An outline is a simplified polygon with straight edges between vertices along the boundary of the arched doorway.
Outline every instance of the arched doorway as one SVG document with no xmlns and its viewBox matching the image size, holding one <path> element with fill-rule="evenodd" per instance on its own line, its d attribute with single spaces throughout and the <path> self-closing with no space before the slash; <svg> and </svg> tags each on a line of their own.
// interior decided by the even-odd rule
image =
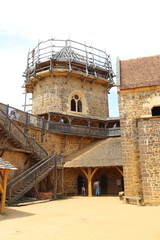
<svg viewBox="0 0 160 240">
<path fill-rule="evenodd" d="M 103 174 L 100 179 L 100 188 L 101 194 L 107 194 L 107 176 L 104 174 Z"/>
<path fill-rule="evenodd" d="M 82 188 L 84 182 L 85 184 L 85 178 L 81 175 L 80 174 L 77 178 L 77 194 L 80 195 L 82 194 Z"/>
</svg>

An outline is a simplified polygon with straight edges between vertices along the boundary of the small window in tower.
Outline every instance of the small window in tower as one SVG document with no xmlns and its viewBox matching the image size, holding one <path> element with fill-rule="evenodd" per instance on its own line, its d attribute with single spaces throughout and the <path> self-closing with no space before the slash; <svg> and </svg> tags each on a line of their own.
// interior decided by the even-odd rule
<svg viewBox="0 0 160 240">
<path fill-rule="evenodd" d="M 77 105 L 78 103 L 78 112 L 82 112 L 82 104 L 81 100 L 78 100 Z"/>
<path fill-rule="evenodd" d="M 73 98 L 71 101 L 71 111 L 76 111 L 76 102 Z"/>
<path fill-rule="evenodd" d="M 152 116 L 160 116 L 160 106 L 156 106 L 158 107 L 153 107 L 152 110 Z"/>
<path fill-rule="evenodd" d="M 71 103 L 71 111 L 82 112 L 82 101 L 80 96 L 76 94 L 72 96 Z"/>
</svg>

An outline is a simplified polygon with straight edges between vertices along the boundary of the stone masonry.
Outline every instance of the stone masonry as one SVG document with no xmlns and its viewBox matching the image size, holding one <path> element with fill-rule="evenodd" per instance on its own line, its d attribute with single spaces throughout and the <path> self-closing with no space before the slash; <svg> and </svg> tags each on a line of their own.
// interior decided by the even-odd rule
<svg viewBox="0 0 160 240">
<path fill-rule="evenodd" d="M 160 204 L 160 184 L 159 180 L 160 172 L 160 148 L 159 133 L 160 117 L 152 117 L 152 108 L 160 105 L 160 92 L 159 67 L 158 69 L 160 56 L 156 56 L 154 57 L 143 58 L 124 61 L 120 61 L 119 65 L 118 80 L 120 80 L 118 83 L 119 103 L 121 127 L 122 149 L 123 164 L 124 178 L 125 194 L 131 196 L 140 196 L 144 198 L 144 204 Z"/>
<path fill-rule="evenodd" d="M 160 117 L 156 118 L 141 119 L 138 121 L 139 143 L 140 154 L 141 170 L 142 180 L 143 194 L 146 204 L 159 204 L 160 194 L 160 142 Z"/>
<path fill-rule="evenodd" d="M 80 96 L 82 101 L 82 106 L 83 110 L 82 113 L 84 115 L 92 116 L 100 118 L 104 118 L 108 117 L 108 96 L 106 92 L 106 88 L 105 84 L 101 84 L 96 82 L 94 83 L 87 81 L 84 83 L 79 77 L 73 76 L 68 77 L 66 76 L 49 76 L 51 77 L 46 77 L 35 85 L 33 92 L 33 114 L 41 114 L 49 112 L 56 112 L 71 113 L 70 103 L 72 95 L 76 94 Z"/>
</svg>

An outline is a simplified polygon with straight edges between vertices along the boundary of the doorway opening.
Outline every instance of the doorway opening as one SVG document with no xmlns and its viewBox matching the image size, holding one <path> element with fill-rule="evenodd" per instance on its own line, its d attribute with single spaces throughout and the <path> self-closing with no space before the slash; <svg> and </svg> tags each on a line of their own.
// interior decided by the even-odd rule
<svg viewBox="0 0 160 240">
<path fill-rule="evenodd" d="M 84 184 L 86 188 L 85 178 L 81 175 L 80 174 L 77 178 L 77 193 L 78 195 L 82 195 L 82 187 Z"/>
<path fill-rule="evenodd" d="M 103 195 L 107 194 L 107 176 L 104 174 L 103 174 L 100 179 L 100 190 L 102 195 L 105 194 Z"/>
</svg>

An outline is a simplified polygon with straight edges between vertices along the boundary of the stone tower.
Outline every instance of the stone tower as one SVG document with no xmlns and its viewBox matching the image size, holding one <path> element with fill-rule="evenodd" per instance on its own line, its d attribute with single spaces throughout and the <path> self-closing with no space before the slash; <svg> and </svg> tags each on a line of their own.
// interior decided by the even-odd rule
<svg viewBox="0 0 160 240">
<path fill-rule="evenodd" d="M 144 198 L 145 204 L 160 204 L 160 66 L 160 56 L 154 56 L 150 57 L 147 57 L 122 61 L 117 61 L 117 82 L 119 97 L 120 118 L 121 126 L 122 152 L 125 190 L 125 194 L 131 196 L 140 196 Z"/>
<path fill-rule="evenodd" d="M 40 43 L 32 50 L 28 53 L 27 68 L 25 74 L 26 78 L 25 83 L 25 87 L 26 93 L 32 93 L 32 113 L 38 115 L 43 115 L 52 113 L 75 114 L 95 117 L 98 118 L 106 118 L 109 116 L 108 105 L 108 92 L 114 84 L 113 79 L 114 75 L 112 69 L 110 58 L 104 51 L 70 40 L 59 40 L 51 39 Z"/>
<path fill-rule="evenodd" d="M 110 89 L 114 84 L 113 79 L 114 75 L 111 64 L 109 55 L 105 52 L 95 48 L 70 40 L 59 40 L 51 39 L 44 42 L 40 42 L 33 50 L 28 53 L 27 67 L 25 73 L 26 78 L 24 86 L 27 93 L 32 93 L 32 113 L 31 120 L 36 115 L 43 117 L 38 120 L 44 122 L 42 129 L 42 135 L 41 140 L 48 151 L 55 152 L 63 154 L 66 162 L 66 157 L 69 157 L 69 162 L 71 154 L 89 145 L 96 144 L 101 139 L 105 139 L 112 136 L 120 136 L 119 119 L 110 119 L 108 107 L 108 93 Z M 82 171 L 81 167 L 74 168 L 70 167 L 65 167 L 65 175 L 64 184 L 67 192 L 75 193 L 80 191 L 80 181 L 84 178 L 89 187 L 88 194 L 91 195 L 92 190 L 91 177 L 93 174 L 87 176 L 85 173 L 91 174 L 91 170 L 101 178 L 107 175 L 111 182 L 114 182 L 108 190 L 112 193 L 122 188 L 122 184 L 117 185 L 116 178 L 121 179 L 121 164 L 117 163 L 120 168 L 120 172 L 116 168 L 112 168 L 107 172 L 108 169 L 98 160 L 94 164 L 90 162 L 89 166 Z M 47 130 L 52 133 L 49 139 L 45 133 L 45 122 L 47 122 Z M 116 123 L 117 129 L 108 130 Z M 103 170 L 93 167 L 96 166 L 104 166 Z M 110 166 L 115 165 L 111 161 Z M 115 170 L 116 174 L 113 173 Z"/>
</svg>

